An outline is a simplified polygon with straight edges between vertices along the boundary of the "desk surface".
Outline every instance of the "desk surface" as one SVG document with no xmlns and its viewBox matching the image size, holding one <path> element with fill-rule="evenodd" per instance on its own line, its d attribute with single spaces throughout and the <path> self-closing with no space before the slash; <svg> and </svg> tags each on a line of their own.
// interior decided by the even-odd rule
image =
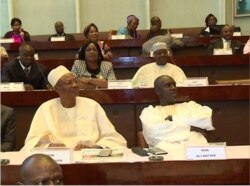
<svg viewBox="0 0 250 186">
<path fill-rule="evenodd" d="M 226 148 L 227 160 L 214 160 L 196 161 L 176 160 L 173 158 L 168 159 L 169 154 L 165 156 L 165 161 L 161 162 L 148 162 L 147 158 L 142 158 L 130 152 L 130 150 L 126 158 L 127 161 L 112 163 L 77 163 L 61 165 L 63 170 L 64 178 L 64 184 L 249 184 L 249 158 L 250 160 L 249 151 L 249 146 L 233 146 Z M 1 184 L 15 184 L 18 180 L 18 176 L 21 162 L 32 153 L 28 152 L 10 152 L 8 153 L 1 153 L 1 158 L 9 158 L 12 165 L 6 165 L 1 167 Z M 78 157 L 80 152 L 75 152 L 74 157 Z M 12 163 L 18 161 L 18 163 Z"/>
</svg>

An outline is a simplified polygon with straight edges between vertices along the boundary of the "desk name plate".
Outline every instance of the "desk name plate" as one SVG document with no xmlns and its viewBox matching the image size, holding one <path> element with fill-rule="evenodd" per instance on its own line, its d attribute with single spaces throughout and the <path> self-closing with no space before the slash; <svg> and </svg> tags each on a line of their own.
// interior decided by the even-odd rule
<svg viewBox="0 0 250 186">
<path fill-rule="evenodd" d="M 43 148 L 37 147 L 39 148 L 35 148 L 32 152 L 33 154 L 37 153 L 40 153 L 45 154 L 49 156 L 57 162 L 57 163 L 62 164 L 68 164 L 73 162 L 72 159 L 72 149 L 68 148 L 58 147 L 53 147 Z"/>
<path fill-rule="evenodd" d="M 189 160 L 213 160 L 226 159 L 226 152 L 225 143 L 221 145 L 212 145 L 196 146 L 186 146 L 186 159 Z"/>
<path fill-rule="evenodd" d="M 208 86 L 208 77 L 190 77 L 192 78 L 188 78 L 184 80 L 183 85 L 183 86 L 192 87 L 204 86 Z"/>
<path fill-rule="evenodd" d="M 25 91 L 24 85 L 23 82 L 10 83 L 6 83 L 5 82 L 1 83 L 1 92 L 10 92 L 15 91 L 13 92 L 18 91 Z"/>
<path fill-rule="evenodd" d="M 65 41 L 65 36 L 61 36 L 59 37 L 51 37 L 51 42 Z"/>
<path fill-rule="evenodd" d="M 130 89 L 132 88 L 132 84 L 130 79 L 126 79 L 128 80 L 109 80 L 108 83 L 108 89 Z"/>
</svg>

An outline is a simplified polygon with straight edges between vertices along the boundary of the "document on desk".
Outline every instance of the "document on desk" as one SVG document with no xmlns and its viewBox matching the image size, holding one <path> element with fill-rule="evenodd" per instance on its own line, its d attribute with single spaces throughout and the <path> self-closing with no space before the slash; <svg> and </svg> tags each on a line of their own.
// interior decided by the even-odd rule
<svg viewBox="0 0 250 186">
<path fill-rule="evenodd" d="M 125 148 L 113 149 L 93 149 L 87 148 L 81 150 L 81 155 L 80 159 L 76 160 L 77 163 L 106 163 L 117 162 L 121 162 L 125 161 L 126 155 L 126 153 Z"/>
</svg>

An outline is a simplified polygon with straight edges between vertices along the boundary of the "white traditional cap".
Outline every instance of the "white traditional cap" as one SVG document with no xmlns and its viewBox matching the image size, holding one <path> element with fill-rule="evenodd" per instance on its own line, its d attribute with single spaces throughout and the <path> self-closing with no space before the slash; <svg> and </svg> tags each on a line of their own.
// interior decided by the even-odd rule
<svg viewBox="0 0 250 186">
<path fill-rule="evenodd" d="M 61 65 L 56 68 L 50 71 L 50 73 L 48 75 L 48 80 L 49 82 L 52 86 L 53 87 L 57 84 L 58 80 L 64 75 L 70 73 L 72 73 L 64 66 Z"/>
<path fill-rule="evenodd" d="M 159 42 L 155 43 L 152 47 L 153 54 L 156 50 L 157 51 L 161 49 L 165 49 L 168 50 L 167 47 L 166 43 L 162 42 Z"/>
</svg>

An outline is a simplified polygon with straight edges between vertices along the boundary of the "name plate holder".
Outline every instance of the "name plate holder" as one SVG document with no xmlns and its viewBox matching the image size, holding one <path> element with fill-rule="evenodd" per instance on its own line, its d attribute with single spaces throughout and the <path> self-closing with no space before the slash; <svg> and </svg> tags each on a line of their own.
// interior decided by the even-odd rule
<svg viewBox="0 0 250 186">
<path fill-rule="evenodd" d="M 226 143 L 224 142 L 225 143 L 215 144 L 204 144 L 204 146 L 200 146 L 190 145 L 187 144 L 185 148 L 186 148 L 186 159 L 189 160 L 219 160 L 226 159 Z"/>
<path fill-rule="evenodd" d="M 111 38 L 113 40 L 119 40 L 126 39 L 126 36 L 124 35 L 112 35 Z"/>
<path fill-rule="evenodd" d="M 177 38 L 183 38 L 183 33 L 174 33 L 176 34 L 171 34 L 172 37 Z"/>
<path fill-rule="evenodd" d="M 208 77 L 190 77 L 192 78 L 187 78 L 185 81 L 184 79 L 183 86 L 188 87 L 197 87 L 204 86 L 208 86 L 209 82 L 208 84 Z"/>
<path fill-rule="evenodd" d="M 59 36 L 61 37 L 51 37 L 51 42 L 54 42 L 65 41 L 65 37 L 63 36 Z"/>
<path fill-rule="evenodd" d="M 64 147 L 48 147 L 46 148 L 38 147 L 32 150 L 33 155 L 34 154 L 41 153 L 41 154 L 45 154 L 49 156 L 57 162 L 57 163 L 62 164 L 66 164 L 73 163 L 72 157 L 73 155 L 72 149 Z"/>
<path fill-rule="evenodd" d="M 233 53 L 232 54 L 232 49 L 231 48 L 229 49 L 214 49 L 213 54 L 214 55 L 232 55 Z"/>
<path fill-rule="evenodd" d="M 131 79 L 127 79 L 123 80 L 108 80 L 108 89 L 132 89 L 132 84 Z"/>
<path fill-rule="evenodd" d="M 1 86 L 1 92 L 14 92 L 21 91 L 25 91 L 24 85 L 23 82 L 8 83 L 2 82 L 0 88 Z"/>
<path fill-rule="evenodd" d="M 242 36 L 241 32 L 234 32 L 233 34 L 234 38 L 236 36 Z"/>
<path fill-rule="evenodd" d="M 14 43 L 15 42 L 13 38 L 1 38 L 0 41 L 0 43 Z"/>
</svg>

